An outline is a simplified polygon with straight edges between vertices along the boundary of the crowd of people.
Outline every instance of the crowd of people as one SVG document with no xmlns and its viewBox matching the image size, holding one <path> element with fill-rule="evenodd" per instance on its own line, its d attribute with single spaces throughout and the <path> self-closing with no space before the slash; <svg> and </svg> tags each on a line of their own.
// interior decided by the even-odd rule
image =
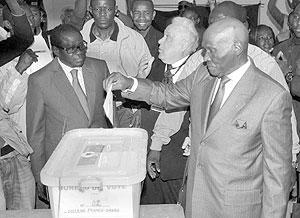
<svg viewBox="0 0 300 218">
<path fill-rule="evenodd" d="M 115 0 L 76 0 L 74 5 L 62 9 L 61 24 L 53 29 L 47 29 L 47 15 L 42 4 L 29 4 L 22 0 L 6 0 L 1 2 L 0 25 L 0 130 L 0 210 L 16 210 L 50 208 L 47 189 L 41 182 L 39 174 L 66 131 L 79 128 L 144 128 L 148 134 L 147 175 L 142 184 L 141 204 L 182 204 L 187 218 L 212 217 L 286 217 L 288 201 L 298 198 L 296 182 L 297 155 L 299 151 L 300 112 L 300 0 L 286 0 L 292 13 L 284 14 L 276 7 L 276 0 L 268 0 L 268 12 L 280 30 L 278 35 L 272 28 L 264 24 L 250 25 L 246 8 L 233 1 L 222 1 L 208 0 L 207 7 L 197 6 L 193 0 L 177 1 L 178 9 L 171 18 L 165 18 L 154 7 L 153 0 L 127 0 L 128 14 L 119 11 Z M 114 97 L 113 105 L 114 118 L 112 123 L 106 117 L 103 107 L 106 91 L 112 85 Z"/>
</svg>

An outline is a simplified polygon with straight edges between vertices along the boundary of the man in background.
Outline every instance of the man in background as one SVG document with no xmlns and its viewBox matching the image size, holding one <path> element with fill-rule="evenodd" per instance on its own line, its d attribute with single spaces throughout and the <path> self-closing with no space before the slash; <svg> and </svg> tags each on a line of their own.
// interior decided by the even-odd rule
<svg viewBox="0 0 300 218">
<path fill-rule="evenodd" d="M 188 108 L 183 108 L 179 111 L 170 113 L 162 112 L 160 113 L 153 129 L 153 134 L 151 138 L 151 145 L 147 160 L 147 169 L 148 173 L 144 183 L 141 199 L 141 204 L 176 204 L 178 201 L 179 191 L 182 185 L 185 166 L 187 158 L 183 153 L 181 146 L 184 140 L 188 135 L 189 129 L 189 112 Z M 195 70 L 201 64 L 196 60 L 192 61 L 192 56 L 198 46 L 198 34 L 192 21 L 186 18 L 176 17 L 166 29 L 163 37 L 159 42 L 159 58 L 166 64 L 163 83 L 175 83 L 185 78 Z M 163 137 L 166 135 L 171 137 Z"/>
<path fill-rule="evenodd" d="M 1 150 L 0 159 L 0 210 L 30 210 L 34 209 L 35 203 L 35 184 L 33 175 L 31 169 L 31 165 L 29 160 L 29 156 L 33 151 L 29 144 L 27 142 L 25 135 L 18 124 L 11 119 L 12 115 L 19 111 L 19 109 L 24 103 L 27 90 L 27 80 L 28 76 L 25 72 L 26 70 L 32 63 L 37 61 L 37 57 L 29 48 L 21 55 L 16 63 L 12 61 L 0 67 L 0 140 L 0 146 Z"/>
<path fill-rule="evenodd" d="M 93 19 L 87 22 L 82 26 L 77 26 L 81 31 L 84 40 L 88 42 L 88 47 L 87 56 L 105 60 L 108 66 L 109 72 L 120 72 L 125 75 L 142 78 L 146 78 L 150 72 L 152 56 L 144 39 L 141 35 L 132 29 L 124 25 L 124 23 L 117 18 L 118 12 L 118 8 L 115 0 L 91 0 L 90 5 L 90 10 L 93 16 Z M 140 120 L 135 123 L 135 113 L 137 110 L 134 105 L 126 104 L 124 106 L 125 101 L 117 93 L 116 102 L 116 117 L 114 126 L 121 127 L 139 127 Z M 85 12 L 87 8 L 87 0 L 79 0 L 77 10 L 80 11 Z"/>
<path fill-rule="evenodd" d="M 7 39 L 0 42 L 0 66 L 4 65 L 5 64 L 14 59 L 14 58 L 19 56 L 32 44 L 33 40 L 33 36 L 30 25 L 27 19 L 26 15 L 24 11 L 20 6 L 17 0 L 6 0 L 7 5 L 10 10 L 12 15 L 12 19 L 14 24 L 13 28 L 14 34 L 13 36 Z"/>
</svg>

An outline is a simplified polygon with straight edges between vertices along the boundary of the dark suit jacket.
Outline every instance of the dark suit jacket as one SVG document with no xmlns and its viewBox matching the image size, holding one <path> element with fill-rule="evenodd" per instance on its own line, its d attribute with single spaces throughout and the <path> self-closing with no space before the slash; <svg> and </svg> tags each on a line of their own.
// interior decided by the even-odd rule
<svg viewBox="0 0 300 218">
<path fill-rule="evenodd" d="M 177 179 L 182 179 L 184 175 L 185 166 L 186 166 L 187 157 L 183 155 L 183 149 L 181 148 L 183 143 L 185 139 L 189 134 L 189 114 L 190 116 L 189 110 L 185 115 L 181 126 L 179 131 L 175 134 L 170 137 L 171 138 L 170 142 L 166 145 L 162 146 L 161 154 L 160 159 L 160 178 L 164 181 L 172 180 Z"/>
<path fill-rule="evenodd" d="M 82 68 L 91 120 L 88 119 L 75 93 L 71 84 L 59 64 L 57 59 L 55 59 L 43 68 L 29 76 L 28 84 L 26 116 L 27 126 L 27 138 L 34 151 L 31 157 L 33 173 L 37 181 L 39 181 L 39 174 L 42 168 L 56 147 L 65 132 L 78 128 L 107 127 L 103 106 L 104 98 L 104 94 L 102 82 L 109 73 L 106 63 L 104 61 L 91 58 L 86 58 L 85 62 Z"/>
<path fill-rule="evenodd" d="M 210 76 L 203 64 L 187 78 L 167 87 L 160 83 L 153 83 L 149 81 L 140 79 L 137 90 L 132 93 L 127 93 L 123 96 L 139 100 L 145 100 L 150 103 L 162 106 L 168 109 L 190 105 L 191 110 L 192 136 L 191 154 L 189 158 L 186 203 L 186 218 L 213 217 L 222 217 L 226 218 L 237 217 L 249 218 L 264 217 L 285 217 L 291 181 L 292 142 L 291 117 L 292 104 L 290 94 L 280 85 L 252 64 L 237 84 L 220 110 L 213 119 L 207 128 L 207 122 L 210 105 L 216 84 L 216 79 Z"/>
<path fill-rule="evenodd" d="M 0 42 L 0 66 L 2 66 L 7 63 L 14 59 L 14 58 L 19 56 L 33 43 L 34 37 L 33 39 L 33 34 L 26 16 L 25 14 L 21 16 L 12 16 L 12 18 L 14 22 L 14 35 L 11 37 L 7 39 Z"/>
</svg>

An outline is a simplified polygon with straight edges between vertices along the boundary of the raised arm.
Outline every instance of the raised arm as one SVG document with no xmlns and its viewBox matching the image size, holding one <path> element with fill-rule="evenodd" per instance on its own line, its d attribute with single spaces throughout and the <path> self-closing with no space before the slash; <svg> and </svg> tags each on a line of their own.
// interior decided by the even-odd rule
<svg viewBox="0 0 300 218">
<path fill-rule="evenodd" d="M 13 26 L 14 34 L 13 36 L 7 39 L 0 42 L 0 66 L 1 66 L 7 63 L 16 57 L 21 55 L 33 42 L 34 38 L 33 39 L 33 34 L 29 23 L 25 14 L 25 13 L 16 0 L 6 0 L 6 2 L 12 14 L 12 16 L 14 24 Z"/>
<path fill-rule="evenodd" d="M 281 12 L 276 5 L 277 1 L 278 0 L 269 0 L 268 5 L 268 10 L 273 19 L 276 21 L 277 25 L 281 26 L 279 27 L 282 28 L 283 28 L 285 16 L 287 16 Z"/>
</svg>

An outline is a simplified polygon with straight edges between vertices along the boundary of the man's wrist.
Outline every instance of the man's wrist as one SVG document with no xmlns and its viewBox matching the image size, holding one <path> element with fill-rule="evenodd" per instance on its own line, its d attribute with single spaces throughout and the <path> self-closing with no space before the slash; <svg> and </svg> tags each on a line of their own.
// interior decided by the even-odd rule
<svg viewBox="0 0 300 218">
<path fill-rule="evenodd" d="M 138 84 L 138 82 L 136 78 L 128 76 L 130 77 L 127 78 L 131 80 L 131 83 L 129 87 L 122 92 L 129 93 L 127 92 L 132 92 L 136 91 Z"/>
<path fill-rule="evenodd" d="M 25 69 L 21 69 L 23 68 L 21 67 L 17 64 L 15 67 L 16 71 L 17 71 L 22 75 L 24 73 Z"/>
</svg>

